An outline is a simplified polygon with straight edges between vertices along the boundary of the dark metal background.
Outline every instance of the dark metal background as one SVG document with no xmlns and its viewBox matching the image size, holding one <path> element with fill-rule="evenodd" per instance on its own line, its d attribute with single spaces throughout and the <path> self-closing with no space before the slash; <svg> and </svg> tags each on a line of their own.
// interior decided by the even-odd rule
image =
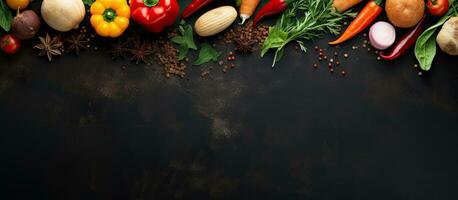
<svg viewBox="0 0 458 200">
<path fill-rule="evenodd" d="M 315 71 L 311 68 L 318 58 L 312 48 L 315 43 L 308 43 L 311 52 L 304 54 L 289 46 L 284 58 L 274 69 L 270 69 L 271 55 L 261 60 L 257 53 L 247 56 L 238 56 L 236 69 L 223 74 L 218 66 L 204 79 L 199 77 L 201 67 L 188 66 L 188 80 L 176 78 L 165 79 L 159 66 L 132 65 L 127 60 L 113 62 L 103 48 L 86 51 L 79 56 L 67 55 L 49 63 L 32 49 L 29 41 L 17 56 L 0 55 L 0 148 L 1 152 L 0 177 L 0 199 L 70 199 L 133 199 L 392 199 L 457 199 L 458 175 L 458 67 L 456 58 L 439 53 L 431 71 L 418 77 L 413 52 L 394 62 L 376 61 L 374 54 L 362 49 L 350 50 L 352 44 L 361 45 L 363 38 L 359 37 L 338 50 L 350 53 L 350 58 L 341 62 L 348 75 L 342 78 L 338 67 L 335 74 L 330 74 L 325 65 Z M 316 42 L 325 48 L 329 37 Z M 39 2 L 35 1 L 32 6 L 37 9 Z"/>
</svg>

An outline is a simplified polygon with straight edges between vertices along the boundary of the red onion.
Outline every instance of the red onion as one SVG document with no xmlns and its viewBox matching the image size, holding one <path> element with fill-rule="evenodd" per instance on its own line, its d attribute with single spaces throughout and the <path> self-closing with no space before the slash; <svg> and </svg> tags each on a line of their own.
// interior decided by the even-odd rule
<svg viewBox="0 0 458 200">
<path fill-rule="evenodd" d="M 18 38 L 22 40 L 24 40 L 32 38 L 35 36 L 39 29 L 41 24 L 40 19 L 33 10 L 27 10 L 25 11 L 17 14 L 12 23 L 12 33 Z"/>
</svg>

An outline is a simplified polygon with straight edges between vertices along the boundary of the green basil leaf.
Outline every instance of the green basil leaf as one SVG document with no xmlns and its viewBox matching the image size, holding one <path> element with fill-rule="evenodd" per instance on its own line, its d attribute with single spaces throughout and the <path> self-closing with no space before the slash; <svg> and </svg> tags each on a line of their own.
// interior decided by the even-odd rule
<svg viewBox="0 0 458 200">
<path fill-rule="evenodd" d="M 0 0 L 0 27 L 1 27 L 7 32 L 11 29 L 11 25 L 13 18 L 10 10 L 3 1 L 4 0 Z"/>
<path fill-rule="evenodd" d="M 179 29 L 180 35 L 171 38 L 171 41 L 179 45 L 179 60 L 183 60 L 186 56 L 190 48 L 191 49 L 197 50 L 197 46 L 194 41 L 193 35 L 193 31 L 192 26 L 188 24 L 183 20 L 180 22 Z"/>
<path fill-rule="evenodd" d="M 83 0 L 83 3 L 88 6 L 89 6 L 93 5 L 91 4 L 94 3 L 94 0 Z"/>
<path fill-rule="evenodd" d="M 178 60 L 184 60 L 182 59 L 186 58 L 187 54 L 189 49 L 186 44 L 183 44 L 179 46 L 179 49 Z"/>
<path fill-rule="evenodd" d="M 201 45 L 201 50 L 200 48 L 198 59 L 192 64 L 195 65 L 200 65 L 206 63 L 210 61 L 217 61 L 219 56 L 221 55 L 221 52 L 216 51 L 214 48 L 212 48 L 210 44 L 206 43 L 205 43 Z"/>
</svg>

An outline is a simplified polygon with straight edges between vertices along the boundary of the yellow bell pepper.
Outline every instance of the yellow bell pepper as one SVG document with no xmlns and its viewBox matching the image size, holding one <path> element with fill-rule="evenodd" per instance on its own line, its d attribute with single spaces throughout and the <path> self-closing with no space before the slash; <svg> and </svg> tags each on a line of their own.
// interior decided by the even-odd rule
<svg viewBox="0 0 458 200">
<path fill-rule="evenodd" d="M 130 13 L 130 8 L 125 0 L 97 0 L 90 6 L 90 11 L 91 15 L 90 22 L 92 26 L 95 30 L 98 35 L 105 37 L 110 37 L 114 38 L 118 37 L 126 30 L 129 25 Z"/>
</svg>

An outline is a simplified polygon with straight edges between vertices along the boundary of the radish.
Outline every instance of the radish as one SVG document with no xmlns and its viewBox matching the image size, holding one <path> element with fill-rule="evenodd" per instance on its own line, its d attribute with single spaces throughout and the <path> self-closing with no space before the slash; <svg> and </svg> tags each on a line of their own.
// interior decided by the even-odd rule
<svg viewBox="0 0 458 200">
<path fill-rule="evenodd" d="M 382 21 L 375 23 L 370 29 L 369 34 L 369 38 L 372 46 L 377 49 L 382 50 L 384 50 L 390 47 L 395 42 L 396 36 L 395 28 L 389 23 Z"/>
</svg>

